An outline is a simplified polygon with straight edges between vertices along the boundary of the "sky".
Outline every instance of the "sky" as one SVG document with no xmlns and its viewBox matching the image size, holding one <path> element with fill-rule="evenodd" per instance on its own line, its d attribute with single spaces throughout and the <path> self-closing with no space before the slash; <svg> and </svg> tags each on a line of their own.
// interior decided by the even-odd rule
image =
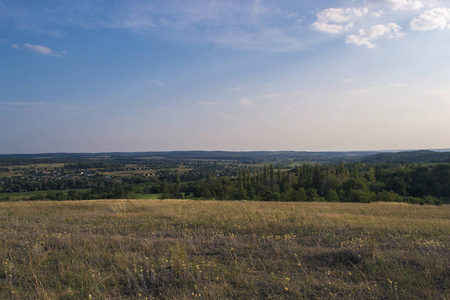
<svg viewBox="0 0 450 300">
<path fill-rule="evenodd" d="M 0 0 L 0 153 L 109 152 L 200 150 L 250 151 L 257 150 L 334 151 L 433 149 L 450 148 L 450 0 L 350 0 L 346 1 L 274 0 L 153 0 Z"/>
</svg>

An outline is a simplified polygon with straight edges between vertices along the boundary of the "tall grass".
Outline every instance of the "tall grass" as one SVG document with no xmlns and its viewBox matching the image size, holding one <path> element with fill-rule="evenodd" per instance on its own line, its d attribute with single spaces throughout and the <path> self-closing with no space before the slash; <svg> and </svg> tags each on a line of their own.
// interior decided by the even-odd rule
<svg viewBox="0 0 450 300">
<path fill-rule="evenodd" d="M 450 299 L 450 206 L 416 206 L 403 204 L 285 203 L 198 201 L 177 200 L 101 200 L 93 201 L 0 203 L 0 299 L 103 299 L 108 298 L 157 299 L 227 299 L 273 298 L 304 299 L 318 298 L 329 299 Z"/>
</svg>

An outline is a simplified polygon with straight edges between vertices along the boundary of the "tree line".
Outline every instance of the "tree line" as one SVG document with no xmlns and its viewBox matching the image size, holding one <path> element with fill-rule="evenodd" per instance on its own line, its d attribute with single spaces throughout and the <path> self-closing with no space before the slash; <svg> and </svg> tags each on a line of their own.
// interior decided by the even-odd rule
<svg viewBox="0 0 450 300">
<path fill-rule="evenodd" d="M 276 169 L 271 165 L 256 169 L 245 168 L 240 170 L 236 178 L 218 178 L 212 177 L 182 184 L 178 182 L 166 184 L 162 198 L 177 198 L 182 197 L 209 199 L 226 200 L 292 201 L 364 202 L 366 203 L 375 201 L 404 202 L 422 204 L 438 204 L 450 202 L 450 166 L 446 164 L 425 167 L 380 165 L 372 166 L 357 164 L 346 165 L 341 162 L 339 165 L 313 166 L 306 164 L 287 171 Z"/>
<path fill-rule="evenodd" d="M 17 178 L 4 178 L 0 188 L 5 192 L 27 190 L 50 190 L 47 195 L 36 195 L 30 200 L 65 200 L 133 198 L 140 194 L 160 194 L 160 199 L 175 198 L 228 200 L 281 201 L 309 201 L 354 202 L 392 201 L 422 204 L 433 204 L 450 203 L 450 164 L 423 165 L 371 164 L 342 163 L 331 165 L 314 165 L 304 164 L 290 169 L 285 166 L 271 164 L 260 167 L 236 165 L 224 167 L 217 163 L 200 164 L 185 172 L 163 172 L 157 177 L 134 176 L 118 178 L 111 176 L 98 176 L 70 179 L 28 181 Z M 89 165 L 72 165 L 89 169 Z M 71 189 L 67 194 L 57 190 Z M 75 189 L 88 189 L 79 192 Z"/>
</svg>

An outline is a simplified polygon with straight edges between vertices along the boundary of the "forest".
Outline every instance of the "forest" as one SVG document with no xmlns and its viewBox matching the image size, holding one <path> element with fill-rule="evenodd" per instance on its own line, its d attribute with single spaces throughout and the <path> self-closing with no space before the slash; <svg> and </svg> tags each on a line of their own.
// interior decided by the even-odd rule
<svg viewBox="0 0 450 300">
<path fill-rule="evenodd" d="M 358 202 L 365 203 L 377 201 L 437 205 L 450 202 L 450 168 L 448 152 L 420 151 L 393 153 L 345 153 L 271 152 L 193 152 L 185 152 L 79 155 L 21 155 L 0 156 L 0 199 L 7 202 L 11 193 L 47 191 L 23 199 L 31 200 L 133 199 L 146 194 L 152 194 L 161 199 L 198 199 L 308 202 Z"/>
</svg>

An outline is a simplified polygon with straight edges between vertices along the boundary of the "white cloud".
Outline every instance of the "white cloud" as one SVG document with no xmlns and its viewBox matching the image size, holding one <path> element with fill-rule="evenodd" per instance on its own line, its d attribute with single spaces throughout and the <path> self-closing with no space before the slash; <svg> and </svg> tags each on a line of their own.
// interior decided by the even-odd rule
<svg viewBox="0 0 450 300">
<path fill-rule="evenodd" d="M 359 46 L 364 45 L 365 45 L 369 48 L 373 48 L 375 47 L 375 43 L 374 45 L 367 36 L 365 36 L 364 30 L 360 30 L 359 34 L 351 34 L 346 36 L 345 42 L 348 44 L 354 44 Z"/>
<path fill-rule="evenodd" d="M 317 15 L 317 21 L 309 26 L 312 29 L 332 34 L 335 34 L 350 30 L 353 26 L 353 22 L 363 17 L 368 13 L 368 9 L 364 7 L 365 8 L 331 8 L 320 11 Z"/>
<path fill-rule="evenodd" d="M 317 14 L 317 18 L 319 22 L 330 23 L 347 23 L 360 18 L 369 13 L 367 8 L 356 9 L 358 8 L 330 8 L 321 11 Z"/>
<path fill-rule="evenodd" d="M 446 8 L 437 8 L 430 10 L 423 13 L 417 18 L 413 19 L 410 24 L 412 28 L 410 29 L 423 31 L 439 29 L 442 30 L 446 29 L 450 29 L 450 9 Z"/>
<path fill-rule="evenodd" d="M 16 49 L 20 49 L 20 46 L 17 44 L 11 44 L 11 47 Z"/>
<path fill-rule="evenodd" d="M 65 51 L 58 52 L 48 47 L 40 45 L 34 44 L 36 45 L 25 43 L 24 46 L 29 49 L 35 52 L 40 54 L 47 55 L 59 56 L 66 53 L 65 52 Z"/>
<path fill-rule="evenodd" d="M 394 38 L 400 38 L 406 36 L 402 31 L 402 27 L 395 23 L 390 23 L 386 25 L 379 24 L 372 26 L 370 30 L 367 32 L 364 30 L 359 30 L 357 34 L 351 34 L 347 35 L 346 40 L 346 44 L 364 45 L 371 49 L 375 47 L 374 41 L 382 37 L 389 38 L 389 39 Z"/>
<path fill-rule="evenodd" d="M 363 45 L 372 48 L 376 47 L 375 40 L 382 38 L 400 38 L 405 36 L 405 34 L 397 23 L 402 22 L 406 15 L 410 15 L 419 11 L 423 11 L 428 7 L 437 7 L 438 0 L 357 0 L 353 3 L 359 3 L 368 7 L 332 8 L 325 9 L 317 13 L 317 20 L 308 27 L 311 29 L 332 34 L 339 34 L 347 31 L 345 42 L 348 44 Z M 418 30 L 450 29 L 450 9 L 446 8 L 436 8 L 425 12 L 410 22 L 411 29 Z M 380 24 L 374 25 L 381 21 L 374 21 L 379 18 L 383 18 L 386 25 Z M 391 12 L 385 14 L 388 9 Z"/>
<path fill-rule="evenodd" d="M 47 47 L 40 45 L 34 45 L 26 43 L 25 42 L 24 46 L 29 49 L 35 52 L 46 55 L 50 55 L 54 53 L 55 52 L 51 49 Z"/>
<path fill-rule="evenodd" d="M 349 23 L 344 26 L 342 25 L 335 24 L 331 24 L 320 22 L 316 22 L 312 24 L 309 27 L 315 30 L 324 32 L 332 34 L 337 34 L 350 29 L 353 27 L 353 23 Z"/>
<path fill-rule="evenodd" d="M 246 97 L 244 97 L 238 100 L 238 102 L 242 105 L 251 107 L 249 106 L 252 106 L 253 102 L 248 98 Z"/>
<path fill-rule="evenodd" d="M 379 24 L 372 27 L 369 35 L 371 39 L 375 39 L 379 37 L 384 36 L 388 38 L 399 38 L 404 37 L 405 34 L 402 31 L 401 33 L 402 27 L 395 23 L 390 23 L 387 25 Z"/>
<path fill-rule="evenodd" d="M 417 10 L 421 9 L 425 6 L 426 2 L 427 1 L 419 0 L 383 0 L 384 3 L 390 8 L 394 10 Z"/>
<path fill-rule="evenodd" d="M 306 49 L 309 45 L 323 41 L 304 31 L 304 27 L 309 25 L 309 29 L 336 35 L 350 33 L 355 35 L 347 37 L 349 43 L 371 46 L 375 45 L 369 38 L 365 39 L 355 32 L 362 25 L 369 26 L 379 23 L 393 22 L 402 24 L 400 20 L 410 11 L 417 13 L 418 8 L 423 11 L 427 7 L 434 7 L 438 0 L 352 0 L 354 7 L 327 8 L 316 13 L 316 20 L 305 24 L 309 18 L 299 1 L 286 5 L 283 1 L 265 0 L 240 1 L 236 0 L 199 0 L 147 1 L 143 0 L 123 1 L 101 1 L 80 0 L 76 1 L 60 1 L 50 8 L 43 6 L 32 10 L 29 6 L 4 2 L 3 16 L 14 21 L 18 28 L 43 33 L 59 31 L 68 26 L 76 26 L 93 30 L 102 28 L 121 29 L 184 42 L 208 43 L 215 46 L 256 51 L 288 52 Z M 20 46 L 45 55 L 61 56 L 65 52 L 58 52 L 46 46 L 27 44 L 27 46 Z M 414 20 L 411 25 L 412 29 L 425 30 L 432 27 L 429 20 L 424 20 L 425 16 Z M 439 22 L 434 16 L 432 22 Z M 441 21 L 436 27 L 443 26 Z"/>
</svg>

